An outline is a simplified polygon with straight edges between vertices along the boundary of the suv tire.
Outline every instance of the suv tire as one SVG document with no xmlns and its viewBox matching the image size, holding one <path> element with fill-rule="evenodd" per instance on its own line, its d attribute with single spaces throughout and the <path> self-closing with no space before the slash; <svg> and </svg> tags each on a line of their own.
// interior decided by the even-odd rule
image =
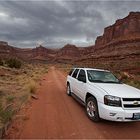
<svg viewBox="0 0 140 140">
<path fill-rule="evenodd" d="M 86 102 L 86 111 L 87 115 L 89 118 L 90 119 L 95 122 L 96 122 L 100 121 L 100 119 L 98 111 L 98 107 L 96 99 L 93 97 L 89 97 Z"/>
<path fill-rule="evenodd" d="M 67 95 L 70 96 L 71 96 L 71 90 L 69 82 L 67 85 Z"/>
</svg>

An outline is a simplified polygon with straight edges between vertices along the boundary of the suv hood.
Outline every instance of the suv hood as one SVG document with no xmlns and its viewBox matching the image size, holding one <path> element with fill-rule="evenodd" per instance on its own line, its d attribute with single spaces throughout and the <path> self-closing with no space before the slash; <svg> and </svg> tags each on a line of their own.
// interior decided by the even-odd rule
<svg viewBox="0 0 140 140">
<path fill-rule="evenodd" d="M 93 85 L 103 90 L 108 94 L 114 96 L 125 98 L 140 98 L 140 90 L 131 86 L 124 84 L 105 83 L 90 83 Z"/>
</svg>

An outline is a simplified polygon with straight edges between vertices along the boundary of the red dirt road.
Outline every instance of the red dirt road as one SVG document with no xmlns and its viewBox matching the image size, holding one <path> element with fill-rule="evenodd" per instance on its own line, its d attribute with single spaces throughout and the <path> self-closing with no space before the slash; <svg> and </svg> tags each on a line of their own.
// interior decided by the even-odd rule
<svg viewBox="0 0 140 140">
<path fill-rule="evenodd" d="M 66 95 L 66 75 L 56 69 L 54 68 L 56 67 L 51 67 L 51 68 L 46 76 L 43 81 L 41 87 L 39 91 L 39 99 L 34 101 L 31 106 L 30 111 L 29 119 L 23 122 L 25 123 L 23 128 L 19 136 L 13 138 L 19 138 L 23 139 L 26 138 L 39 139 L 37 138 L 44 139 L 50 138 L 61 139 L 69 139 L 67 138 L 74 139 L 85 139 L 92 138 L 90 139 L 102 138 L 106 139 L 110 138 L 112 139 L 119 138 L 119 139 L 123 138 L 127 139 L 140 138 L 140 122 L 136 122 L 122 123 L 106 121 L 102 121 L 98 123 L 95 123 L 89 120 L 86 115 L 84 107 L 82 106 L 78 103 L 73 98 Z"/>
</svg>

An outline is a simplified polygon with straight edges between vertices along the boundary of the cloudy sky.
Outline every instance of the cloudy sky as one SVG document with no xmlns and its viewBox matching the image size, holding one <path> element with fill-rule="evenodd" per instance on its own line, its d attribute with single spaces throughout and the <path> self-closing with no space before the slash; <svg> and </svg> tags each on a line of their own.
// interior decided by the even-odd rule
<svg viewBox="0 0 140 140">
<path fill-rule="evenodd" d="M 12 45 L 19 47 L 34 47 L 38 44 L 41 44 L 47 47 L 57 48 L 58 47 L 63 47 L 65 44 L 70 43 L 75 44 L 79 46 L 86 46 L 94 44 L 96 37 L 103 34 L 104 27 L 108 26 L 114 23 L 118 19 L 127 16 L 130 11 L 140 11 L 140 1 L 103 1 L 105 0 L 99 1 L 81 1 L 59 0 L 51 1 L 53 0 L 46 1 L 36 0 L 20 0 L 22 1 L 14 0 L 4 0 L 0 2 L 0 40 L 7 41 Z"/>
</svg>

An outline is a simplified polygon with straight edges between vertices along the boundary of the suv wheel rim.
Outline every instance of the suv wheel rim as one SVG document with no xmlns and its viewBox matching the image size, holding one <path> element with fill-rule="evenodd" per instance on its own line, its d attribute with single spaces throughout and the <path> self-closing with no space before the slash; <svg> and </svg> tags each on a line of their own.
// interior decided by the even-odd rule
<svg viewBox="0 0 140 140">
<path fill-rule="evenodd" d="M 87 112 L 90 117 L 94 117 L 95 115 L 95 105 L 93 101 L 89 101 L 87 104 Z"/>
</svg>

